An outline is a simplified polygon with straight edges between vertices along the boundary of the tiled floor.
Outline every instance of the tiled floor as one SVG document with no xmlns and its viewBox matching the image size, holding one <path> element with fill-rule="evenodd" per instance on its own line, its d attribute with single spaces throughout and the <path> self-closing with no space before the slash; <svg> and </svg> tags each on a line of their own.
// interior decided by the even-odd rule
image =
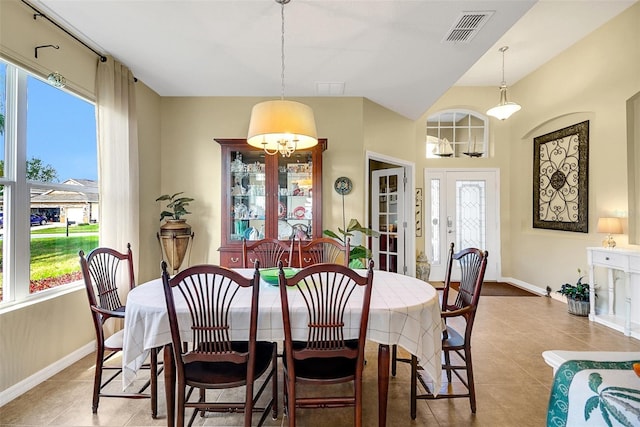
<svg viewBox="0 0 640 427">
<path fill-rule="evenodd" d="M 544 426 L 552 373 L 541 357 L 542 351 L 550 349 L 581 350 L 640 351 L 640 342 L 600 325 L 590 323 L 587 319 L 569 315 L 564 304 L 546 297 L 482 297 L 473 336 L 473 350 L 478 406 L 476 415 L 470 413 L 468 399 L 418 401 L 418 419 L 412 422 L 409 415 L 409 373 L 407 364 L 400 364 L 398 375 L 389 382 L 388 426 Z M 98 415 L 91 412 L 91 395 L 93 372 L 93 357 L 87 357 L 0 409 L 0 426 L 157 426 L 166 424 L 166 408 L 162 391 L 159 397 L 159 418 L 154 420 L 150 417 L 149 400 L 101 399 Z M 376 354 L 378 345 L 370 343 L 368 347 L 364 394 L 364 426 L 377 426 Z M 353 426 L 352 409 L 320 409 L 316 410 L 298 410 L 298 426 Z M 238 426 L 242 424 L 241 415 L 216 415 L 196 421 L 196 425 L 221 426 Z M 287 425 L 280 409 L 280 417 L 273 422 L 268 416 L 267 426 Z"/>
</svg>

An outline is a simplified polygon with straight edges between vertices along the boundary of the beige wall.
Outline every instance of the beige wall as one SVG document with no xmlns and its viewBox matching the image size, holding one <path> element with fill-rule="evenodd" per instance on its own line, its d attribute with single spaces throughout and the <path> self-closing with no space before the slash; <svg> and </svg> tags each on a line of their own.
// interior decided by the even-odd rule
<svg viewBox="0 0 640 427">
<path fill-rule="evenodd" d="M 523 105 L 523 109 L 510 120 L 511 153 L 509 161 L 513 172 L 510 176 L 512 188 L 510 203 L 502 208 L 511 212 L 509 235 L 511 257 L 510 272 L 514 277 L 543 288 L 549 284 L 555 291 L 563 283 L 577 279 L 577 267 L 586 272 L 586 246 L 600 246 L 604 235 L 595 231 L 599 216 L 627 215 L 627 199 L 626 100 L 640 90 L 640 3 L 626 11 L 515 85 L 510 92 L 511 97 Z M 533 138 L 581 121 L 589 119 L 589 234 L 536 229 L 532 229 L 532 168 Z M 615 236 L 619 246 L 628 246 L 627 228 L 625 223 L 625 235 Z"/>
<path fill-rule="evenodd" d="M 437 110 L 460 107 L 483 112 L 498 102 L 498 87 L 480 88 L 453 87 L 415 123 L 362 98 L 301 98 L 314 109 L 319 135 L 329 140 L 329 149 L 324 153 L 323 196 L 324 228 L 334 228 L 341 223 L 341 198 L 332 190 L 335 178 L 348 175 L 354 182 L 354 192 L 345 198 L 346 217 L 364 218 L 365 152 L 369 150 L 416 163 L 416 186 L 421 186 L 425 167 L 497 167 L 501 173 L 502 274 L 544 288 L 547 284 L 556 290 L 560 284 L 575 278 L 575 268 L 586 266 L 585 246 L 599 245 L 602 235 L 593 232 L 598 216 L 613 210 L 626 210 L 625 100 L 640 90 L 640 3 L 509 89 L 510 97 L 522 104 L 524 109 L 505 122 L 490 121 L 490 159 L 424 159 L 425 117 Z M 160 208 L 154 199 L 161 194 L 182 191 L 195 198 L 189 220 L 195 233 L 191 262 L 217 262 L 220 239 L 220 148 L 213 138 L 244 138 L 251 108 L 260 98 L 161 98 L 141 82 L 137 86 L 140 150 L 140 282 L 158 276 L 160 252 L 155 236 Z M 589 234 L 532 229 L 532 138 L 586 118 L 591 119 Z M 83 289 L 74 293 L 0 315 L 0 390 L 5 390 L 94 339 Z M 42 22 L 34 22 L 30 10 L 17 0 L 0 1 L 0 53 L 23 62 L 44 75 L 56 69 L 70 80 L 70 86 L 82 93 L 92 94 L 96 57 Z M 63 46 L 65 51 L 43 51 L 37 63 L 33 60 L 33 47 L 43 39 Z M 419 240 L 415 249 L 423 248 L 424 240 Z M 616 239 L 622 244 L 626 243 L 626 235 Z M 25 359 L 25 348 L 34 353 Z"/>
<path fill-rule="evenodd" d="M 0 392 L 5 392 L 9 388 L 45 369 L 50 369 L 55 363 L 95 340 L 95 335 L 90 315 L 85 291 L 83 287 L 72 292 L 30 305 L 15 307 L 0 313 Z M 58 71 L 67 78 L 67 89 L 91 100 L 95 99 L 94 92 L 97 56 L 41 18 L 34 20 L 32 10 L 18 0 L 1 0 L 0 5 L 0 52 L 3 57 L 35 73 L 46 76 L 53 71 Z M 137 88 L 140 165 L 140 248 L 136 252 L 140 262 L 138 280 L 143 281 L 157 276 L 160 256 L 160 251 L 155 235 L 158 226 L 159 210 L 154 195 L 160 192 L 160 97 L 139 81 Z M 40 49 L 37 61 L 34 56 L 34 47 L 43 44 L 58 44 L 60 49 Z"/>
<path fill-rule="evenodd" d="M 0 314 L 0 392 L 54 363 L 95 339 L 84 288 L 22 308 L 15 308 Z M 3 56 L 30 70 L 45 76 L 55 70 L 67 77 L 69 89 L 92 99 L 97 57 L 73 40 L 54 28 L 51 24 L 42 19 L 34 20 L 32 10 L 17 0 L 0 1 L 0 52 Z M 34 56 L 34 47 L 43 44 L 58 44 L 60 49 L 40 49 L 37 61 Z"/>
<path fill-rule="evenodd" d="M 162 99 L 161 152 L 161 194 L 184 191 L 186 195 L 196 199 L 189 206 L 192 213 L 186 217 L 195 234 L 191 256 L 191 263 L 211 262 L 216 264 L 219 260 L 221 217 L 220 206 L 221 200 L 220 147 L 213 138 L 246 138 L 251 107 L 264 99 L 247 97 L 226 98 L 222 97 L 212 98 L 177 97 Z M 323 155 L 323 222 L 325 228 L 341 223 L 341 199 L 332 189 L 334 180 L 344 174 L 358 179 L 352 196 L 345 199 L 345 210 L 348 215 L 362 218 L 364 210 L 363 203 L 363 188 L 364 165 L 362 139 L 362 98 L 304 98 L 299 100 L 311 106 L 315 114 L 319 136 L 328 139 L 328 148 Z M 152 194 L 154 199 L 160 194 Z"/>
<path fill-rule="evenodd" d="M 504 122 L 491 118 L 489 135 L 491 159 L 426 159 L 418 163 L 417 171 L 432 167 L 496 167 L 500 169 L 501 183 L 501 252 L 502 276 L 545 289 L 547 285 L 556 291 L 564 282 L 576 280 L 578 267 L 586 273 L 586 246 L 600 246 L 603 235 L 595 231 L 598 217 L 610 215 L 627 216 L 626 113 L 625 101 L 640 90 L 640 3 L 630 9 L 509 88 L 509 97 L 523 106 L 522 110 Z M 585 120 L 590 120 L 589 197 L 589 234 L 532 228 L 533 214 L 533 138 Z M 465 108 L 483 112 L 498 102 L 498 88 L 474 87 L 454 87 L 445 93 L 416 124 L 416 141 L 425 141 L 425 118 L 442 109 Z M 619 247 L 629 246 L 627 235 L 615 236 Z M 423 247 L 424 241 L 418 241 L 417 248 Z"/>
<path fill-rule="evenodd" d="M 33 10 L 18 0 L 1 0 L 0 5 L 0 52 L 5 58 L 9 58 L 28 70 L 46 77 L 50 72 L 57 71 L 67 78 L 67 88 L 90 99 L 94 99 L 95 75 L 97 56 L 70 37 L 53 26 L 50 22 L 43 18 L 33 19 Z M 40 49 L 36 60 L 34 53 L 35 46 L 47 44 L 59 45 L 59 49 L 48 48 Z"/>
</svg>

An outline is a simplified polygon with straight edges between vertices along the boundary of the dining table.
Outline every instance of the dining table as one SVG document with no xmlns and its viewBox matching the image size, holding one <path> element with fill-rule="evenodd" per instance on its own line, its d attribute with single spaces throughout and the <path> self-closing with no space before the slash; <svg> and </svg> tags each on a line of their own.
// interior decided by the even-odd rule
<svg viewBox="0 0 640 427">
<path fill-rule="evenodd" d="M 390 345 L 398 345 L 417 357 L 420 364 L 432 380 L 433 390 L 438 391 L 441 385 L 441 335 L 442 327 L 438 294 L 435 288 L 425 281 L 402 274 L 378 270 L 374 270 L 367 339 L 378 344 L 378 412 L 379 426 L 386 426 L 390 362 Z M 166 303 L 161 277 L 138 285 L 127 295 L 122 362 L 123 368 L 123 389 L 131 385 L 151 350 L 164 346 L 165 389 L 167 404 L 167 426 L 173 426 L 175 421 L 175 371 Z M 260 279 L 257 339 L 278 342 L 284 340 L 284 333 L 279 288 Z M 231 316 L 246 314 L 251 305 L 250 291 L 245 296 L 239 295 L 231 308 Z M 248 330 L 234 330 L 231 335 L 234 340 L 248 339 Z M 178 314 L 188 311 L 183 299 L 176 296 L 175 303 Z M 252 277 L 254 269 L 234 269 L 246 277 Z M 367 270 L 355 270 L 363 276 L 367 274 Z"/>
</svg>

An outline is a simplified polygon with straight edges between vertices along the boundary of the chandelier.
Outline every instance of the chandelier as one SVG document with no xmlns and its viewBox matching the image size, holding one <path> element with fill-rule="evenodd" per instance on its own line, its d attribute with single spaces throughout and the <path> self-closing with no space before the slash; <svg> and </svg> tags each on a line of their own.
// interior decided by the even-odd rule
<svg viewBox="0 0 640 427">
<path fill-rule="evenodd" d="M 313 110 L 307 105 L 297 102 L 284 100 L 284 89 L 285 85 L 284 78 L 285 61 L 284 48 L 285 39 L 284 6 L 291 0 L 275 0 L 281 7 L 281 96 L 279 100 L 264 101 L 253 106 L 251 115 L 247 139 L 247 143 L 254 147 L 263 149 L 269 156 L 278 154 L 288 157 L 297 150 L 310 148 L 318 144 L 317 135 Z"/>
<path fill-rule="evenodd" d="M 508 46 L 502 46 L 499 50 L 502 54 L 502 80 L 500 88 L 500 100 L 498 105 L 488 110 L 487 114 L 496 118 L 500 120 L 505 120 L 513 114 L 521 109 L 520 105 L 514 102 L 509 102 L 507 99 L 507 87 L 504 75 L 504 54 L 507 49 L 508 51 Z"/>
<path fill-rule="evenodd" d="M 48 75 L 47 79 L 49 83 L 55 87 L 60 88 L 64 88 L 66 85 L 66 80 L 64 76 L 57 72 L 53 72 Z"/>
</svg>

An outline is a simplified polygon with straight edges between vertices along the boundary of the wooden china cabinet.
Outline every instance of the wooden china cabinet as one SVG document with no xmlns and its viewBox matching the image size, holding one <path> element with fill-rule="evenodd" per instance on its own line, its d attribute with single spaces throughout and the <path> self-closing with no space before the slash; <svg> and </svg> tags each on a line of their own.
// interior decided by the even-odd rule
<svg viewBox="0 0 640 427">
<path fill-rule="evenodd" d="M 242 267 L 242 238 L 252 241 L 267 238 L 276 238 L 280 240 L 290 240 L 292 236 L 296 236 L 296 240 L 308 240 L 322 236 L 322 154 L 327 146 L 327 139 L 319 139 L 318 145 L 308 150 L 295 151 L 289 158 L 278 154 L 269 156 L 262 150 L 249 146 L 244 139 L 214 139 L 221 145 L 222 189 L 222 234 L 220 252 L 220 265 L 232 268 Z M 297 255 L 293 254 L 294 264 L 297 264 Z"/>
</svg>

